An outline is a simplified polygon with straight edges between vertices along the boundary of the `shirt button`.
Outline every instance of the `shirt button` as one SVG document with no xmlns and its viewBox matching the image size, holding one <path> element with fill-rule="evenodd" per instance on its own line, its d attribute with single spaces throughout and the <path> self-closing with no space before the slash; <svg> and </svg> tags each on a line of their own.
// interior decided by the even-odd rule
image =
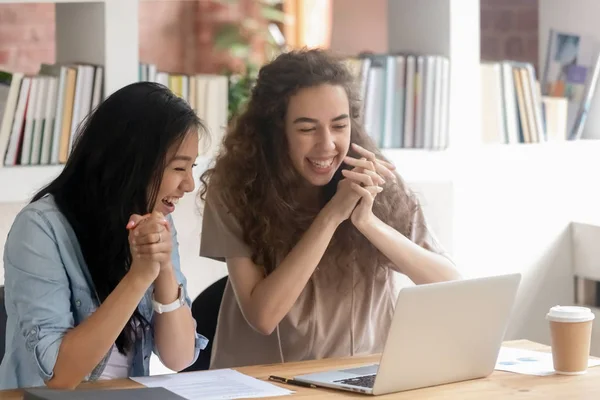
<svg viewBox="0 0 600 400">
<path fill-rule="evenodd" d="M 36 329 L 32 329 L 30 333 L 33 334 L 37 333 L 36 332 Z"/>
<path fill-rule="evenodd" d="M 76 300 L 76 306 L 79 307 L 81 306 L 81 301 L 80 300 Z"/>
</svg>

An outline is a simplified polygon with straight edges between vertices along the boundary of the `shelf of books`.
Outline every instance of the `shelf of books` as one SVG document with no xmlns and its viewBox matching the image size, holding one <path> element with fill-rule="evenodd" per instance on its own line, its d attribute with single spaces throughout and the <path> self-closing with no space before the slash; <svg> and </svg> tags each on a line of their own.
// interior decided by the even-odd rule
<svg viewBox="0 0 600 400">
<path fill-rule="evenodd" d="M 582 138 L 588 112 L 592 99 L 600 67 L 599 57 L 580 86 L 579 100 L 571 100 L 566 96 L 557 94 L 547 89 L 543 91 L 532 64 L 511 61 L 493 62 L 483 62 L 481 66 L 482 92 L 482 144 L 526 144 L 556 141 L 560 142 L 578 140 Z M 551 86 L 549 82 L 544 86 Z"/>
<path fill-rule="evenodd" d="M 33 0 L 0 0 L 0 5 L 24 3 L 55 3 L 55 27 L 56 57 L 55 64 L 42 65 L 36 74 L 25 74 L 18 71 L 0 71 L 0 186 L 9 189 L 0 191 L 0 202 L 11 201 L 25 201 L 34 192 L 58 174 L 71 149 L 79 123 L 106 95 L 137 79 L 138 51 L 138 0 Z"/>
<path fill-rule="evenodd" d="M 72 63 L 68 65 L 42 65 L 38 74 L 0 72 L 0 101 L 3 111 L 0 127 L 0 153 L 3 157 L 0 169 L 0 187 L 13 187 L 13 182 L 18 182 L 17 186 L 0 196 L 0 201 L 19 201 L 27 198 L 42 185 L 57 175 L 68 158 L 82 121 L 104 99 L 103 66 Z M 189 76 L 158 71 L 155 65 L 140 63 L 138 80 L 162 83 L 189 103 L 204 122 L 210 134 L 210 141 L 200 141 L 198 167 L 203 168 L 207 163 L 207 157 L 213 154 L 220 141 L 227 122 L 228 98 L 228 84 L 226 76 L 205 74 Z"/>
<path fill-rule="evenodd" d="M 0 84 L 0 96 L 4 96 L 7 106 L 0 127 L 0 186 L 7 187 L 17 178 L 25 182 L 21 195 L 0 195 L 0 201 L 13 200 L 33 192 L 41 182 L 55 175 L 68 156 L 81 121 L 106 95 L 137 79 L 152 80 L 166 84 L 176 93 L 190 102 L 207 124 L 213 142 L 209 149 L 202 149 L 201 154 L 212 155 L 227 122 L 227 83 L 224 77 L 193 76 L 162 73 L 154 66 L 141 64 L 136 50 L 139 46 L 137 34 L 138 0 L 100 1 L 56 1 L 57 64 L 44 66 L 35 77 L 16 73 L 4 78 L 4 85 Z M 459 56 L 457 52 L 417 47 L 418 52 L 403 53 L 392 57 L 366 57 L 361 61 L 370 63 L 360 68 L 362 77 L 368 78 L 363 85 L 365 122 L 368 132 L 383 149 L 386 155 L 408 174 L 418 177 L 437 176 L 444 168 L 451 126 L 447 121 L 457 119 L 452 112 L 450 86 L 452 75 L 448 60 Z M 452 14 L 437 7 L 437 1 L 415 2 L 402 0 L 401 5 L 391 0 L 389 11 L 396 15 L 405 15 L 407 10 L 429 16 L 433 12 L 444 20 Z M 408 47 L 396 38 L 407 38 L 398 32 L 391 32 L 390 46 Z M 431 40 L 444 44 L 450 37 L 459 39 L 445 30 Z M 475 9 L 476 0 L 464 0 L 470 3 L 460 2 L 461 9 Z M 427 17 L 426 21 L 433 24 L 434 18 Z"/>
<path fill-rule="evenodd" d="M 445 150 L 448 145 L 449 77 L 450 63 L 447 57 L 438 55 L 400 54 L 367 54 L 347 60 L 357 79 L 361 98 L 364 99 L 363 122 L 366 131 L 381 149 L 400 149 Z"/>
<path fill-rule="evenodd" d="M 479 60 L 478 22 L 479 0 L 443 1 L 447 8 L 439 7 L 439 0 L 389 1 L 390 13 L 401 19 L 390 25 L 388 54 L 362 54 L 347 60 L 355 74 L 363 104 L 363 122 L 367 132 L 408 181 L 450 179 L 461 163 L 480 159 L 477 154 L 488 154 L 490 162 L 506 162 L 512 154 L 544 157 L 541 152 L 550 149 L 556 154 L 570 154 L 580 148 L 567 139 L 579 138 L 581 129 L 573 136 L 573 123 L 583 123 L 599 67 L 597 59 L 587 60 L 591 72 L 581 96 L 584 100 L 574 120 L 571 104 L 567 115 L 566 100 L 545 89 L 548 77 L 539 78 L 531 64 L 510 61 L 490 62 Z M 198 150 L 205 161 L 210 159 L 220 141 L 227 122 L 228 82 L 225 76 L 200 74 L 189 75 L 159 71 L 156 65 L 140 62 L 132 48 L 137 48 L 137 0 L 120 0 L 118 8 L 113 0 L 81 1 L 54 1 L 57 5 L 57 64 L 42 65 L 38 74 L 0 73 L 0 187 L 12 187 L 18 179 L 21 190 L 13 194 L 0 193 L 0 202 L 26 198 L 43 182 L 56 175 L 68 156 L 81 121 L 107 95 L 127 83 L 139 80 L 163 83 L 189 103 L 206 123 L 211 136 L 211 147 Z M 129 24 L 116 24 L 124 18 L 120 10 L 125 5 L 130 9 Z M 94 27 L 79 35 L 82 22 Z M 90 48 L 104 48 L 104 54 L 89 53 Z M 80 21 L 69 29 L 63 21 Z M 430 30 L 431 24 L 440 25 L 440 30 Z M 1 0 L 1 4 L 14 2 Z"/>
</svg>

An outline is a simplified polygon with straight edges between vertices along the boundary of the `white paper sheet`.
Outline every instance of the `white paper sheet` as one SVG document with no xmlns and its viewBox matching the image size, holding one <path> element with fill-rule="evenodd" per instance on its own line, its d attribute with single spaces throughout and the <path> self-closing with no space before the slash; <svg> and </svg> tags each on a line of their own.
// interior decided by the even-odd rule
<svg viewBox="0 0 600 400">
<path fill-rule="evenodd" d="M 187 399 L 192 400 L 200 399 L 204 400 L 223 399 L 254 398 L 289 395 L 293 392 L 243 374 L 231 369 L 224 369 L 175 374 L 144 377 L 132 377 L 131 379 L 147 387 L 163 387 Z"/>
<path fill-rule="evenodd" d="M 552 357 L 552 353 L 539 352 L 535 351 L 518 349 L 506 347 L 502 347 L 499 353 L 495 369 L 505 371 L 531 375 L 543 376 L 555 374 Z M 589 358 L 588 367 L 592 367 L 600 365 L 600 360 Z"/>
</svg>

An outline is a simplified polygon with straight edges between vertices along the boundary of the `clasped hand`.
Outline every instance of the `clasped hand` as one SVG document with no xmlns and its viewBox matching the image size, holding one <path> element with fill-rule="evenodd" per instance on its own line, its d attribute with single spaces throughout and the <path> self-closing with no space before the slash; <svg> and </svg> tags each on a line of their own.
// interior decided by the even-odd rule
<svg viewBox="0 0 600 400">
<path fill-rule="evenodd" d="M 362 156 L 360 159 L 347 156 L 343 162 L 355 168 L 348 170 L 341 170 L 345 178 L 338 183 L 338 194 L 346 197 L 345 204 L 352 207 L 346 218 L 350 217 L 353 224 L 358 228 L 362 225 L 369 222 L 373 216 L 372 207 L 376 196 L 383 191 L 383 186 L 388 181 L 395 182 L 396 176 L 390 171 L 395 169 L 395 166 L 385 161 L 377 159 L 375 154 L 356 144 L 352 144 L 354 150 Z"/>
<path fill-rule="evenodd" d="M 127 228 L 130 232 L 128 237 L 132 259 L 132 263 L 131 270 L 144 274 L 149 274 L 155 279 L 162 270 L 170 267 L 171 263 L 172 242 L 169 224 L 162 213 L 156 212 L 142 216 L 134 213 L 130 218 Z"/>
</svg>

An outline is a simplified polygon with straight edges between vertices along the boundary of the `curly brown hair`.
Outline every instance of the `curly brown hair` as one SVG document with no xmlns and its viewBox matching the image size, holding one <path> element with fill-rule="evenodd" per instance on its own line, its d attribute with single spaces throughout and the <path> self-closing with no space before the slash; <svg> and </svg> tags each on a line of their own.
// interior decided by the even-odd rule
<svg viewBox="0 0 600 400">
<path fill-rule="evenodd" d="M 216 192 L 219 199 L 240 224 L 245 242 L 251 249 L 253 262 L 264 267 L 267 274 L 273 271 L 281 260 L 294 246 L 310 225 L 320 210 L 308 207 L 298 201 L 298 191 L 302 184 L 301 178 L 291 163 L 285 131 L 285 117 L 290 97 L 302 89 L 325 84 L 342 86 L 345 90 L 350 103 L 351 141 L 375 153 L 378 158 L 386 160 L 377 147 L 365 132 L 360 120 L 362 102 L 358 96 L 355 78 L 344 61 L 325 50 L 315 49 L 286 52 L 261 68 L 245 111 L 232 123 L 213 166 L 201 175 L 200 199 L 205 201 L 208 190 Z M 343 269 L 351 261 L 356 261 L 365 268 L 384 265 L 390 262 L 347 220 L 338 227 L 325 255 Z M 373 207 L 374 214 L 403 234 L 409 235 L 414 213 L 420 206 L 397 173 L 397 182 L 387 182 L 382 193 L 376 197 Z M 340 170 L 352 168 L 343 164 L 328 184 L 322 187 L 321 206 L 325 205 L 335 194 L 338 182 L 344 178 Z M 357 158 L 362 157 L 350 148 L 348 155 Z"/>
</svg>

